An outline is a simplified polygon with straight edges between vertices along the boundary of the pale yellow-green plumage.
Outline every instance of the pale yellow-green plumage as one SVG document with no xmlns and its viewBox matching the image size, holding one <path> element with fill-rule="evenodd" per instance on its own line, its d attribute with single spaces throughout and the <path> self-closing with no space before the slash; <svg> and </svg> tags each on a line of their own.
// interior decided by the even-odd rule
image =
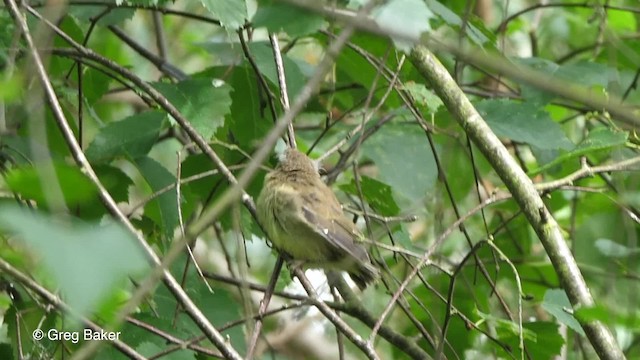
<svg viewBox="0 0 640 360">
<path fill-rule="evenodd" d="M 306 155 L 294 149 L 286 149 L 278 166 L 266 176 L 263 188 L 257 202 L 258 216 L 267 233 L 278 250 L 287 254 L 294 260 L 303 262 L 305 267 L 346 271 L 358 286 L 362 289 L 377 277 L 378 271 L 372 264 L 369 256 L 361 241 L 365 238 L 345 215 L 333 191 L 322 181 L 314 164 Z"/>
</svg>

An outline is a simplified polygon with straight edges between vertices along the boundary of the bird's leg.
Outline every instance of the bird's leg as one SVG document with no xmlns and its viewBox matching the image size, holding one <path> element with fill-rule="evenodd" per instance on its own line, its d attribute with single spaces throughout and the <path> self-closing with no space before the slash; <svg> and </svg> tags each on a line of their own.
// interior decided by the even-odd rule
<svg viewBox="0 0 640 360">
<path fill-rule="evenodd" d="M 304 270 L 305 261 L 303 260 L 291 260 L 289 263 L 290 269 L 293 270 L 297 269 Z"/>
<path fill-rule="evenodd" d="M 291 260 L 287 261 L 287 266 L 290 272 L 293 281 L 295 270 L 300 269 L 303 273 L 305 269 L 305 261 L 303 260 L 299 260 L 289 259 Z"/>
</svg>

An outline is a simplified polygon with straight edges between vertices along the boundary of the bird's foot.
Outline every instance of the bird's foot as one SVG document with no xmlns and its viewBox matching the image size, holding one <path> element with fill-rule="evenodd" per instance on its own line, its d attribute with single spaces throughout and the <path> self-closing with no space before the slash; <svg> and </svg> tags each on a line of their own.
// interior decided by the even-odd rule
<svg viewBox="0 0 640 360">
<path fill-rule="evenodd" d="M 300 270 L 300 271 L 304 272 L 305 269 L 304 264 L 305 266 L 305 261 L 301 260 L 291 260 L 287 262 L 287 266 L 290 272 L 292 280 L 294 279 L 296 270 Z"/>
</svg>

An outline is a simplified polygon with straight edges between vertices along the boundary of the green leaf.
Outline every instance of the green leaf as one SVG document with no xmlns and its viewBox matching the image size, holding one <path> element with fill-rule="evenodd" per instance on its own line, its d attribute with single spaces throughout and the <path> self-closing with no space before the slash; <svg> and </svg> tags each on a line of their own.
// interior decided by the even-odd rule
<svg viewBox="0 0 640 360">
<path fill-rule="evenodd" d="M 495 325 L 497 330 L 501 333 L 501 337 L 505 337 L 505 335 L 514 336 L 519 336 L 520 332 L 519 325 L 514 321 L 507 320 L 497 317 L 493 315 L 484 313 L 476 309 L 476 314 L 482 319 L 490 322 Z M 536 341 L 536 334 L 525 329 L 523 324 L 522 336 L 525 339 Z"/>
<path fill-rule="evenodd" d="M 64 32 L 70 38 L 77 42 L 82 43 L 85 34 L 76 18 L 72 16 L 64 16 L 59 25 L 60 30 Z M 50 75 L 55 79 L 57 79 L 68 74 L 71 67 L 74 63 L 72 59 L 56 56 L 52 56 L 49 68 Z M 59 47 L 66 48 L 71 47 L 67 42 L 60 37 L 57 36 L 53 38 L 53 43 L 56 48 Z M 53 85 L 56 85 L 55 81 Z"/>
<path fill-rule="evenodd" d="M 258 88 L 258 81 L 253 71 L 245 66 L 241 66 L 234 69 L 229 80 L 230 85 L 235 89 L 231 95 L 232 101 L 231 110 L 231 114 L 226 116 L 225 123 L 225 128 L 220 130 L 216 137 L 220 139 L 228 139 L 244 148 L 251 148 L 258 145 L 258 144 L 271 128 L 273 123 L 265 104 L 260 97 L 260 91 Z"/>
<path fill-rule="evenodd" d="M 600 321 L 608 326 L 623 326 L 635 331 L 640 330 L 640 319 L 635 312 L 627 313 L 623 310 L 625 308 L 619 307 L 613 310 L 605 305 L 597 305 L 590 307 L 584 307 L 577 310 L 574 315 L 578 319 L 583 322 L 587 322 Z"/>
<path fill-rule="evenodd" d="M 205 42 L 196 44 L 204 49 L 212 55 L 211 60 L 213 65 L 220 66 L 227 66 L 227 70 L 236 66 L 237 66 L 238 60 L 244 58 L 244 56 L 241 45 L 236 42 L 230 41 L 230 38 L 219 38 L 217 37 Z"/>
<path fill-rule="evenodd" d="M 551 322 L 529 322 L 522 325 L 526 334 L 531 334 L 524 338 L 526 353 L 529 358 L 539 360 L 550 360 L 560 354 L 564 341 L 558 330 L 558 324 Z M 513 334 L 501 332 L 498 326 L 498 335 L 499 339 L 505 342 L 512 350 L 511 354 L 505 354 L 504 358 L 510 358 L 521 359 L 521 353 L 518 347 L 519 343 L 518 337 Z M 503 350 L 501 347 L 497 349 Z"/>
<path fill-rule="evenodd" d="M 531 322 L 522 324 L 522 336 L 527 354 L 533 359 L 550 359 L 559 353 L 564 343 L 562 336 L 558 333 L 558 325 L 553 323 L 545 322 Z M 481 312 L 476 309 L 476 313 L 483 319 L 489 322 L 495 326 L 498 339 L 507 344 L 510 349 L 509 353 L 504 353 L 505 350 L 501 347 L 497 347 L 498 351 L 505 354 L 505 358 L 513 358 L 517 359 L 521 358 L 520 341 L 520 331 L 518 323 L 500 318 L 490 314 L 486 314 Z"/>
<path fill-rule="evenodd" d="M 416 246 L 412 241 L 411 236 L 407 228 L 407 225 L 403 223 L 400 223 L 392 228 L 393 234 L 392 232 L 392 237 L 395 243 L 403 248 L 419 253 L 423 253 L 424 249 Z M 389 254 L 389 257 L 395 257 L 395 254 Z"/>
<path fill-rule="evenodd" d="M 375 21 L 382 29 L 397 36 L 392 38 L 396 47 L 405 51 L 410 51 L 412 44 L 406 39 L 419 39 L 422 33 L 430 30 L 429 19 L 433 17 L 433 13 L 426 5 L 423 0 L 391 0 L 386 3 L 374 11 L 373 14 Z"/>
<path fill-rule="evenodd" d="M 71 5 L 68 10 L 70 14 L 80 21 L 88 23 L 96 23 L 100 26 L 116 25 L 117 24 L 123 23 L 127 20 L 131 19 L 135 13 L 135 9 L 133 8 L 117 7 L 117 1 L 105 0 L 100 1 L 104 3 L 107 6 L 87 5 L 75 6 Z M 110 10 L 105 13 L 106 9 Z M 99 21 L 94 21 L 99 18 Z"/>
<path fill-rule="evenodd" d="M 15 72 L 12 74 L 8 74 L 0 79 L 0 101 L 8 103 L 13 103 L 22 98 L 24 91 L 25 87 L 23 84 L 23 78 L 19 72 Z M 2 66 L 2 55 L 0 52 L 0 66 Z"/>
<path fill-rule="evenodd" d="M 161 352 L 163 350 L 162 347 L 157 344 L 150 342 L 147 341 L 142 343 L 138 345 L 135 349 L 139 354 L 146 357 L 150 357 Z"/>
<path fill-rule="evenodd" d="M 625 203 L 628 205 L 635 207 L 640 207 L 640 191 L 630 189 L 625 190 L 619 192 L 620 194 L 620 198 L 625 199 Z"/>
<path fill-rule="evenodd" d="M 557 274 L 551 264 L 542 262 L 533 262 L 517 265 L 517 269 L 522 281 L 523 294 L 532 297 L 533 301 L 539 301 L 543 299 L 550 286 L 559 286 L 559 281 L 557 277 Z M 526 245 L 530 248 L 531 239 L 525 235 L 521 237 L 527 240 Z M 515 253 L 515 250 L 510 253 Z"/>
<path fill-rule="evenodd" d="M 555 317 L 558 321 L 566 325 L 583 336 L 585 336 L 583 329 L 573 315 L 566 310 L 572 311 L 572 307 L 563 289 L 549 289 L 545 294 L 542 306 L 545 310 Z"/>
<path fill-rule="evenodd" d="M 221 287 L 216 288 L 214 292 L 210 292 L 196 273 L 192 266 L 187 277 L 187 281 L 183 286 L 188 295 L 214 326 L 221 327 L 241 318 L 241 304 L 231 292 Z M 177 304 L 175 298 L 164 286 L 157 290 L 153 300 L 158 308 L 153 312 L 158 313 L 163 325 L 158 322 L 160 329 L 173 333 L 182 338 L 189 338 L 201 335 L 202 332 L 185 312 L 180 312 L 174 316 Z M 245 334 L 242 326 L 234 326 L 227 329 L 221 333 L 228 338 L 231 345 L 237 349 L 245 349 Z M 172 272 L 183 271 L 187 256 L 184 256 L 172 266 Z"/>
<path fill-rule="evenodd" d="M 57 182 L 68 206 L 75 206 L 95 199 L 97 190 L 91 181 L 76 167 L 58 163 L 53 164 Z M 41 206 L 47 207 L 49 205 L 46 200 L 45 192 L 50 191 L 50 187 L 52 183 L 52 179 L 45 179 L 41 178 L 42 173 L 32 166 L 25 166 L 10 170 L 6 175 L 5 180 L 10 189 L 28 199 L 34 200 Z"/>
<path fill-rule="evenodd" d="M 102 96 L 106 94 L 109 88 L 109 85 L 112 79 L 101 72 L 93 68 L 85 67 L 83 69 L 82 88 L 84 97 L 85 96 L 87 103 L 92 104 L 99 100 Z"/>
<path fill-rule="evenodd" d="M 580 308 L 575 313 L 575 317 L 587 322 L 600 321 L 606 324 L 611 324 L 611 320 L 613 320 L 612 311 L 604 306 L 600 306 L 596 305 L 596 306 Z M 617 322 L 620 319 L 616 319 Z"/>
<path fill-rule="evenodd" d="M 537 88 L 526 83 L 520 83 L 521 93 L 522 97 L 529 103 L 533 105 L 543 106 L 549 103 L 555 96 L 554 94 Z M 510 59 L 517 64 L 521 64 L 527 67 L 532 68 L 530 70 L 544 73 L 552 77 L 559 67 L 560 66 L 550 60 L 534 57 L 528 58 L 520 58 Z"/>
<path fill-rule="evenodd" d="M 398 194 L 403 201 L 408 202 L 412 205 L 416 205 L 424 199 L 428 191 L 434 187 L 437 176 L 437 171 L 434 158 L 423 132 L 417 128 L 388 124 L 363 143 L 361 154 L 373 160 L 378 167 L 380 180 L 392 187 L 394 195 Z"/>
<path fill-rule="evenodd" d="M 110 195 L 117 203 L 125 203 L 129 202 L 128 191 L 133 182 L 123 171 L 118 168 L 107 165 L 96 165 L 94 170 L 99 179 Z M 89 200 L 73 208 L 75 215 L 82 219 L 87 221 L 99 219 L 107 214 L 107 208 L 99 200 L 98 196 L 94 196 Z"/>
<path fill-rule="evenodd" d="M 588 86 L 599 86 L 607 89 L 610 79 L 617 77 L 617 71 L 604 64 L 588 61 L 580 61 L 560 66 L 554 75 L 571 82 Z"/>
<path fill-rule="evenodd" d="M 131 316 L 138 320 L 156 328 L 159 330 L 164 331 L 178 337 L 186 336 L 190 335 L 178 327 L 181 325 L 177 323 L 173 324 L 170 320 L 170 313 L 162 313 L 156 312 L 153 314 L 148 311 L 133 313 Z M 162 339 L 151 335 L 146 331 L 128 322 L 126 322 L 121 326 L 122 334 L 121 340 L 128 344 L 129 346 L 136 347 L 140 344 L 146 341 L 150 341 L 158 345 L 162 345 Z M 141 309 L 147 305 L 154 306 L 156 305 L 155 300 L 160 289 L 158 289 L 152 296 L 154 297 L 149 300 L 147 304 L 141 306 Z"/>
<path fill-rule="evenodd" d="M 21 44 L 14 41 L 14 22 L 11 16 L 8 11 L 2 11 L 0 14 L 0 68 L 4 69 L 10 53 L 14 47 L 22 48 Z"/>
<path fill-rule="evenodd" d="M 205 140 L 210 140 L 217 128 L 223 125 L 225 115 L 230 114 L 231 99 L 230 95 L 231 87 L 225 84 L 217 86 L 215 83 L 217 79 L 205 78 L 196 78 L 183 81 L 176 84 L 162 83 L 154 83 L 153 86 L 167 98 L 193 126 Z"/>
<path fill-rule="evenodd" d="M 632 12 L 623 11 L 610 9 L 606 12 L 607 20 L 607 27 L 611 29 L 620 34 L 633 33 L 637 30 L 637 22 L 635 17 Z"/>
<path fill-rule="evenodd" d="M 562 347 L 565 343 L 564 339 L 560 333 L 558 324 L 550 322 L 539 322 L 531 322 L 523 324 L 526 330 L 536 333 L 536 342 L 534 343 L 528 339 L 525 339 L 525 346 L 529 353 L 533 359 L 551 359 L 560 354 Z"/>
<path fill-rule="evenodd" d="M 55 219 L 33 210 L 28 210 L 12 206 L 2 206 L 0 210 L 0 224 L 5 234 L 11 233 L 24 242 L 39 255 L 40 262 L 56 282 L 65 301 L 74 309 L 85 315 L 91 314 L 105 297 L 111 294 L 116 286 L 123 283 L 128 276 L 139 274 L 149 268 L 143 252 L 132 235 L 118 225 L 112 223 L 105 225 L 84 223 L 73 219 Z"/>
<path fill-rule="evenodd" d="M 148 341 L 142 343 L 135 348 L 136 351 L 143 356 L 147 357 L 151 357 L 158 354 L 163 352 L 167 348 L 167 344 L 159 344 Z M 162 358 L 169 360 L 192 360 L 196 359 L 194 351 L 184 348 L 173 351 Z"/>
<path fill-rule="evenodd" d="M 465 30 L 465 34 L 475 43 L 481 46 L 490 41 L 495 41 L 495 36 L 490 30 L 486 29 L 481 21 L 477 21 L 469 22 L 468 19 L 463 20 L 456 14 L 448 8 L 436 0 L 426 0 L 426 4 L 430 10 L 444 21 L 450 26 L 460 30 L 464 23 Z"/>
<path fill-rule="evenodd" d="M 627 257 L 634 254 L 640 253 L 640 248 L 631 248 L 615 242 L 610 239 L 600 238 L 595 241 L 595 246 L 598 251 L 604 255 L 608 257 L 615 258 L 620 258 Z"/>
<path fill-rule="evenodd" d="M 156 197 L 145 206 L 145 215 L 149 216 L 159 227 L 165 238 L 170 238 L 173 234 L 174 230 L 178 224 L 178 207 L 176 189 L 174 188 Z M 175 184 L 176 180 L 174 175 L 156 161 L 148 157 L 137 158 L 135 162 L 140 172 L 153 191 L 156 192 L 171 184 Z"/>
<path fill-rule="evenodd" d="M 14 355 L 5 358 L 8 359 L 33 358 L 24 354 L 24 350 L 29 349 L 41 349 L 45 348 L 52 349 L 54 341 L 49 341 L 46 337 L 40 341 L 34 340 L 32 334 L 35 329 L 60 329 L 59 323 L 60 319 L 59 313 L 54 311 L 48 311 L 39 304 L 25 297 L 28 301 L 18 302 L 14 302 L 14 306 L 8 309 L 7 313 L 3 317 L 3 322 L 7 328 L 7 336 L 11 338 Z M 55 347 L 61 347 L 59 342 L 55 342 Z M 34 351 L 34 354 L 40 355 L 40 351 Z M 70 328 L 67 322 L 66 330 Z M 56 358 L 54 355 L 47 358 Z M 50 354 L 55 353 L 51 349 Z"/>
<path fill-rule="evenodd" d="M 158 138 L 159 134 L 164 122 L 165 116 L 163 113 L 155 111 L 147 111 L 142 113 L 130 116 L 120 121 L 110 123 L 101 129 L 90 144 L 86 152 L 87 158 L 93 163 L 107 163 L 117 157 L 124 156 L 134 159 L 147 154 Z"/>
<path fill-rule="evenodd" d="M 541 149 L 570 149 L 574 146 L 564 133 L 561 127 L 551 119 L 546 111 L 542 110 L 531 104 L 527 103 L 519 103 L 504 99 L 496 100 L 482 100 L 475 106 L 498 137 L 505 137 L 518 142 L 523 142 Z"/>
<path fill-rule="evenodd" d="M 374 67 L 370 64 L 359 54 L 352 49 L 346 48 L 345 50 L 340 52 L 337 58 L 336 69 L 340 75 L 340 79 L 345 82 L 353 81 L 360 84 L 369 86 L 371 84 L 377 73 Z M 370 39 L 365 35 L 356 36 L 356 39 L 351 41 L 361 40 L 360 43 L 366 43 L 371 44 L 380 39 Z"/>
<path fill-rule="evenodd" d="M 392 188 L 388 185 L 375 179 L 362 175 L 360 185 L 364 198 L 374 211 L 379 214 L 385 216 L 393 216 L 398 214 L 400 210 L 393 197 L 392 192 Z M 354 195 L 359 196 L 358 189 L 354 179 L 352 179 L 351 183 L 342 185 L 339 187 L 344 191 Z"/>
<path fill-rule="evenodd" d="M 612 148 L 618 146 L 624 145 L 628 138 L 628 132 L 622 131 L 616 131 L 606 127 L 601 127 L 591 131 L 585 140 L 578 145 L 574 151 L 581 151 L 580 155 L 582 155 L 595 150 L 603 150 Z"/>
<path fill-rule="evenodd" d="M 443 105 L 442 101 L 434 92 L 429 89 L 423 84 L 412 81 L 409 81 L 403 84 L 405 90 L 409 92 L 417 104 L 421 105 L 426 107 L 427 111 L 432 114 L 436 112 Z"/>
<path fill-rule="evenodd" d="M 119 168 L 107 165 L 98 165 L 93 168 L 101 182 L 115 201 L 118 202 L 127 202 L 129 199 L 128 195 L 130 186 L 133 185 L 133 181 Z"/>
<path fill-rule="evenodd" d="M 626 142 L 628 137 L 628 133 L 623 131 L 617 131 L 602 127 L 591 131 L 585 139 L 572 150 L 558 156 L 552 161 L 544 165 L 537 169 L 533 170 L 528 173 L 529 176 L 533 176 L 570 159 L 578 157 L 598 151 L 605 150 L 624 145 Z"/>
<path fill-rule="evenodd" d="M 323 17 L 309 11 L 284 3 L 273 3 L 259 6 L 251 22 L 255 28 L 265 27 L 272 33 L 285 32 L 292 37 L 299 37 L 313 33 L 326 26 L 326 22 Z"/>
<path fill-rule="evenodd" d="M 250 50 L 260 71 L 275 87 L 279 87 L 279 83 L 277 73 L 275 62 L 273 55 L 273 51 L 270 43 L 262 42 L 254 42 L 248 45 Z M 298 95 L 305 83 L 306 79 L 296 62 L 292 60 L 284 53 L 282 57 L 287 85 L 287 89 L 290 100 L 291 103 Z"/>
<path fill-rule="evenodd" d="M 7 343 L 1 343 L 0 346 L 0 358 L 6 359 L 15 358 L 13 353 L 13 349 L 11 345 Z"/>
<path fill-rule="evenodd" d="M 211 319 L 214 326 L 219 327 L 241 318 L 241 310 L 235 296 L 225 289 L 216 289 L 215 293 L 210 293 L 200 281 L 195 288 L 187 290 L 189 294 L 203 312 L 208 319 Z M 236 326 L 225 330 L 222 334 L 230 339 L 232 345 L 237 349 L 241 349 L 245 348 L 245 334 L 241 326 Z"/>
<path fill-rule="evenodd" d="M 202 4 L 219 20 L 223 27 L 229 30 L 236 30 L 242 26 L 243 26 L 247 17 L 247 9 L 245 0 L 226 0 L 222 1 L 218 0 L 201 0 Z"/>
</svg>

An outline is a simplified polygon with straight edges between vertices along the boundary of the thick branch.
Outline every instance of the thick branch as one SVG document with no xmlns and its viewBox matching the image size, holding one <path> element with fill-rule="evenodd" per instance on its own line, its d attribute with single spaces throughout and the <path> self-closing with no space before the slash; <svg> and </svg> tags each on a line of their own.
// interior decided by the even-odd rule
<svg viewBox="0 0 640 360">
<path fill-rule="evenodd" d="M 410 57 L 413 64 L 429 83 L 470 138 L 485 156 L 510 191 L 540 239 L 572 304 L 576 307 L 593 306 L 594 301 L 575 260 L 563 237 L 559 226 L 546 207 L 533 184 L 479 114 L 445 68 L 428 49 L 422 46 L 417 46 L 412 51 Z M 600 322 L 590 322 L 581 324 L 599 356 L 603 359 L 624 359 L 624 355 L 609 330 Z"/>
</svg>

